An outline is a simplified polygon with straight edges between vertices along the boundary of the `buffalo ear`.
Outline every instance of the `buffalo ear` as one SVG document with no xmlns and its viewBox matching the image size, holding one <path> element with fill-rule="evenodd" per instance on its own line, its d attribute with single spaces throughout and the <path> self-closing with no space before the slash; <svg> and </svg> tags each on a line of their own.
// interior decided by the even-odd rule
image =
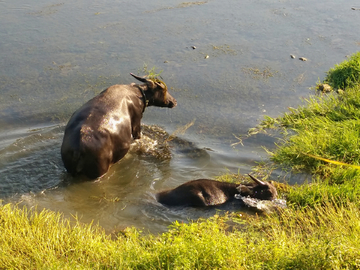
<svg viewBox="0 0 360 270">
<path fill-rule="evenodd" d="M 252 180 L 258 184 L 258 185 L 262 186 L 266 186 L 266 183 L 265 182 L 260 180 L 249 174 L 248 174 Z"/>
</svg>

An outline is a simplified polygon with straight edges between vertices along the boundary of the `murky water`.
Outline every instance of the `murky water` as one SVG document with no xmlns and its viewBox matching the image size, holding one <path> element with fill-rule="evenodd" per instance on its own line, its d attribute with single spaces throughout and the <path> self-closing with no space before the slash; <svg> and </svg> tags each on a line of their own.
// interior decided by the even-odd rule
<svg viewBox="0 0 360 270">
<path fill-rule="evenodd" d="M 203 177 L 211 178 L 223 173 L 248 173 L 257 162 L 267 158 L 261 146 L 273 147 L 274 138 L 260 135 L 244 140 L 244 146 L 231 147 L 237 140 L 235 136 L 243 135 L 266 115 L 275 116 L 301 103 L 300 99 L 312 93 L 309 89 L 331 67 L 360 48 L 360 11 L 350 9 L 359 6 L 357 0 L 305 1 L 249 0 L 245 1 L 223 0 L 212 0 L 200 2 L 156 1 L 48 1 L 0 0 L 0 196 L 7 201 L 21 201 L 25 204 L 63 212 L 67 217 L 76 214 L 85 222 L 96 221 L 110 231 L 132 226 L 148 229 L 155 232 L 164 230 L 171 221 L 212 215 L 217 210 L 169 209 L 158 204 L 154 198 L 154 192 L 179 185 L 189 180 Z M 172 159 L 163 159 L 133 151 L 117 164 L 99 181 L 74 183 L 66 173 L 61 162 L 60 149 L 64 127 L 72 112 L 93 96 L 112 84 L 134 82 L 129 72 L 140 73 L 144 63 L 150 68 L 156 66 L 179 104 L 175 109 L 146 108 L 143 124 L 157 124 L 169 133 L 195 119 L 195 124 L 171 144 Z M 303 63 L 297 57 L 305 57 L 309 60 Z M 290 54 L 296 55 L 295 59 L 290 59 Z"/>
</svg>

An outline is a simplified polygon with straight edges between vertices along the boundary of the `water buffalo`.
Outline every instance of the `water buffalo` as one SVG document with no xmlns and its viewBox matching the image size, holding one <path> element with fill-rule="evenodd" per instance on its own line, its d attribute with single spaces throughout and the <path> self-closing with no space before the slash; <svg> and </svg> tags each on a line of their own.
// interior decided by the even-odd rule
<svg viewBox="0 0 360 270">
<path fill-rule="evenodd" d="M 162 204 L 170 206 L 183 206 L 198 207 L 211 206 L 223 204 L 234 199 L 235 194 L 239 194 L 242 196 L 249 196 L 253 198 L 264 200 L 274 200 L 277 196 L 277 190 L 272 184 L 258 179 L 249 174 L 250 177 L 255 183 L 242 184 L 229 183 L 206 179 L 193 180 L 185 183 L 173 189 L 160 192 L 156 194 L 157 201 Z"/>
<path fill-rule="evenodd" d="M 139 139 L 141 135 L 141 119 L 144 111 L 147 106 L 153 106 L 173 108 L 177 105 L 176 100 L 168 93 L 166 85 L 161 81 L 157 79 L 148 79 L 137 76 L 131 73 L 134 78 L 144 83 L 140 85 L 133 83 L 129 85 L 114 85 L 106 89 L 85 104 L 73 113 L 66 127 L 61 150 L 62 159 L 66 170 L 74 176 L 82 174 L 86 176 L 90 179 L 94 179 L 101 176 L 107 172 L 110 166 L 118 161 L 125 156 L 129 149 L 132 139 Z"/>
</svg>

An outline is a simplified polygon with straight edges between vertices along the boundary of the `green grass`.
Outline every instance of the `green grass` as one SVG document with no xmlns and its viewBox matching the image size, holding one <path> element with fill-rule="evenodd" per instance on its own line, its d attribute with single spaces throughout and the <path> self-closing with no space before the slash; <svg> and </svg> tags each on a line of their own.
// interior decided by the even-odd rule
<svg viewBox="0 0 360 270">
<path fill-rule="evenodd" d="M 284 136 L 274 151 L 268 151 L 271 156 L 271 161 L 283 168 L 290 168 L 295 172 L 306 172 L 312 175 L 313 181 L 311 185 L 304 185 L 291 190 L 287 195 L 289 202 L 304 206 L 313 206 L 331 200 L 338 203 L 347 200 L 359 204 L 358 199 L 360 195 L 360 142 L 359 138 L 360 132 L 360 86 L 357 81 L 352 80 L 353 87 L 347 88 L 345 93 L 341 95 L 334 94 L 309 98 L 306 105 L 295 109 L 290 107 L 290 112 L 276 118 L 267 117 L 256 129 L 251 130 L 252 134 L 273 128 L 280 129 Z M 356 53 L 349 60 L 337 66 L 330 72 L 340 74 L 344 67 L 355 66 L 353 73 L 358 73 L 360 53 Z M 343 78 L 344 82 L 349 80 Z"/>
<path fill-rule="evenodd" d="M 284 116 L 273 119 L 269 118 L 261 124 L 260 129 L 271 127 L 276 128 L 281 128 L 284 132 L 284 139 L 280 142 L 274 152 L 268 152 L 272 155 L 271 159 L 275 162 L 287 166 L 291 166 L 294 170 L 305 171 L 314 174 L 323 175 L 325 179 L 333 174 L 333 168 L 338 168 L 338 165 L 332 165 L 321 160 L 312 157 L 306 154 L 322 157 L 355 166 L 360 165 L 360 149 L 359 145 L 360 123 L 360 98 L 359 87 L 355 87 L 348 90 L 344 96 L 334 96 L 308 99 L 308 106 L 300 107 L 297 109 L 291 109 L 291 113 L 285 113 Z M 344 166 L 343 169 L 346 170 L 352 169 Z"/>
<path fill-rule="evenodd" d="M 351 56 L 348 60 L 341 63 L 330 69 L 327 73 L 325 80 L 326 83 L 328 83 L 337 89 L 346 89 L 349 87 L 354 87 L 360 83 L 360 51 Z"/>
<path fill-rule="evenodd" d="M 111 239 L 99 226 L 82 224 L 75 219 L 72 223 L 59 214 L 44 210 L 39 213 L 33 210 L 19 209 L 15 206 L 7 205 L 0 207 L 0 269 L 7 269 L 164 269 L 357 269 L 360 265 L 360 244 L 360 213 L 356 205 L 348 202 L 337 206 L 326 204 L 320 207 L 301 209 L 303 210 L 286 209 L 279 215 L 271 215 L 267 217 L 244 217 L 233 215 L 219 216 L 206 220 L 184 224 L 175 222 L 167 232 L 160 235 L 142 235 L 135 229 L 128 229 L 119 234 L 118 239 Z"/>
<path fill-rule="evenodd" d="M 161 74 L 163 70 L 158 71 L 158 70 L 155 66 L 150 69 L 146 63 L 144 63 L 142 68 L 141 73 L 143 73 L 150 79 L 155 79 L 159 77 L 160 77 Z"/>
</svg>

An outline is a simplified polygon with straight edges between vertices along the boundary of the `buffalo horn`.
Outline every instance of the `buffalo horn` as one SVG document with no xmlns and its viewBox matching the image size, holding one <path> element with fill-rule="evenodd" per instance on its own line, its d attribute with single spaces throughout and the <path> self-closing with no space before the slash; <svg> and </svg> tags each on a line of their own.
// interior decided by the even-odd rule
<svg viewBox="0 0 360 270">
<path fill-rule="evenodd" d="M 148 81 L 146 78 L 140 77 L 132 73 L 129 74 L 131 75 L 136 79 L 142 82 L 147 83 Z"/>
<path fill-rule="evenodd" d="M 266 185 L 266 183 L 260 180 L 249 174 L 248 174 L 253 181 L 254 181 L 258 184 L 264 186 Z"/>
</svg>

